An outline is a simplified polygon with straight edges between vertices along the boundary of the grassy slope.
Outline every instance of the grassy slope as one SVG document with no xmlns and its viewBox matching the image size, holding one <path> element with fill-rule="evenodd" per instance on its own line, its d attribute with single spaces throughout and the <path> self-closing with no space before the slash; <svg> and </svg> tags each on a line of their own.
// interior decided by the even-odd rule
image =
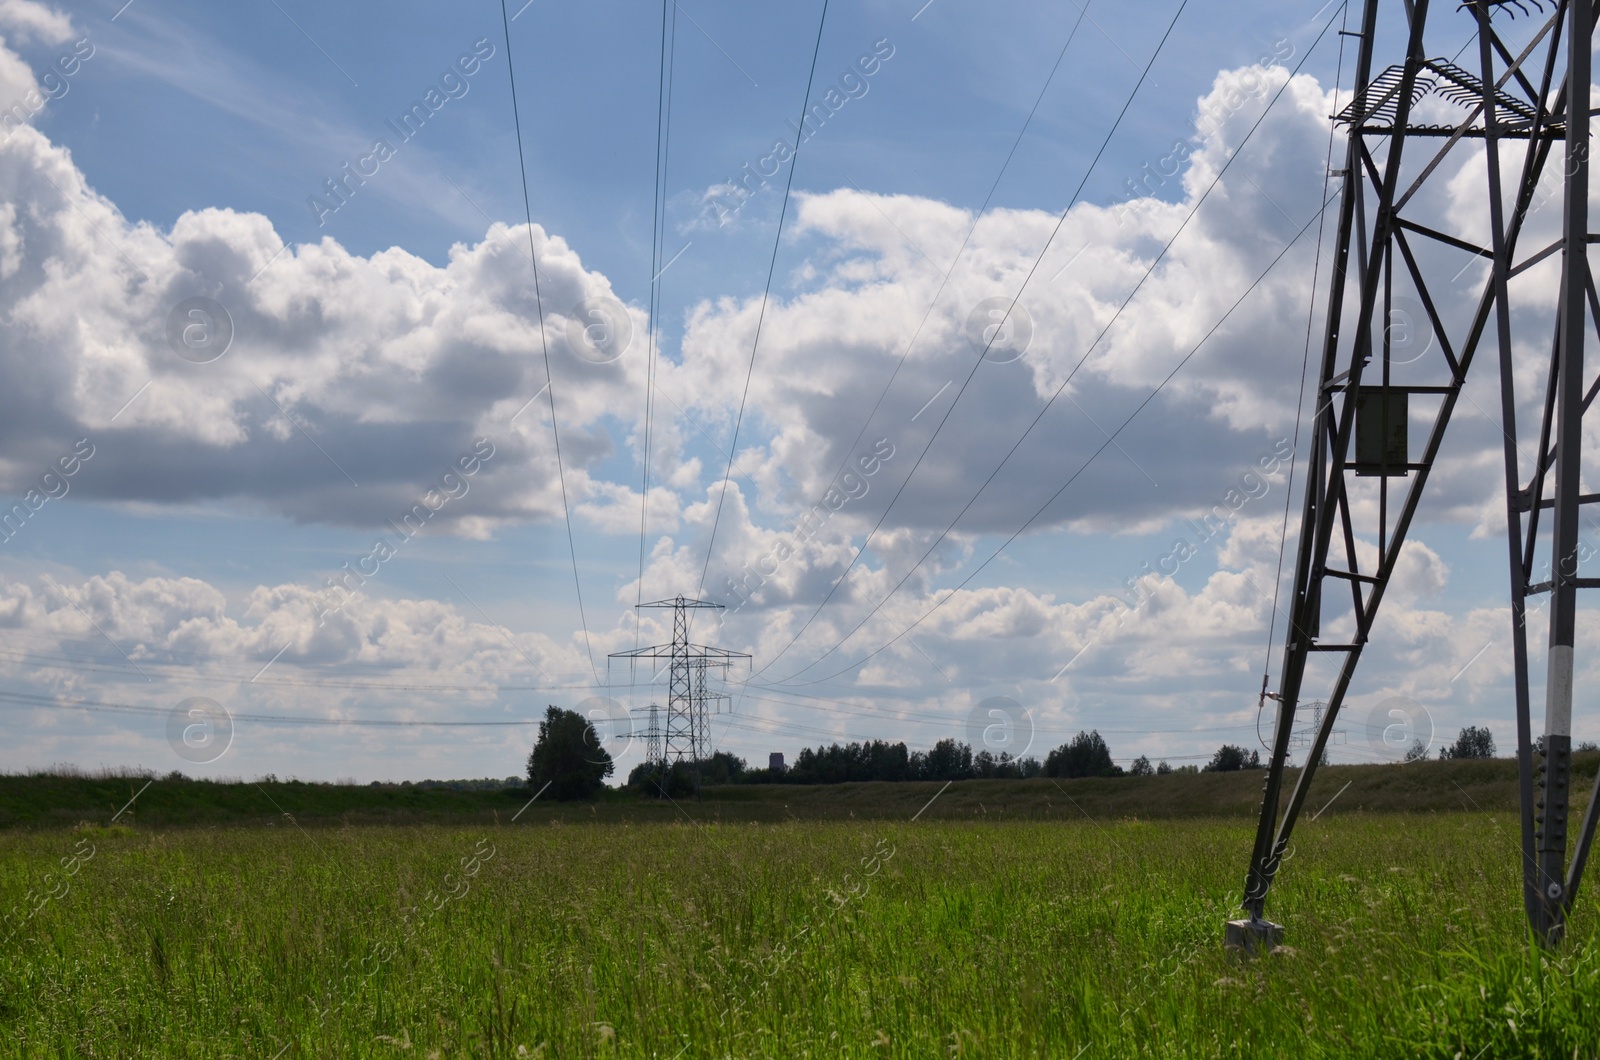
<svg viewBox="0 0 1600 1060">
<path fill-rule="evenodd" d="M 522 810 L 521 822 L 644 822 L 693 819 L 737 821 L 908 819 L 937 795 L 924 819 L 999 819 L 1249 817 L 1257 812 L 1264 771 L 1224 774 L 1184 774 L 1143 778 L 956 782 L 941 794 L 941 783 L 865 783 L 824 786 L 748 786 L 708 789 L 703 800 L 666 804 L 609 791 L 599 804 L 527 804 L 528 791 L 474 792 L 382 786 L 346 786 L 277 782 L 263 784 L 154 780 L 121 821 L 162 827 L 240 823 L 286 823 L 285 813 L 301 824 L 412 823 L 503 823 Z M 1308 802 L 1309 813 L 1328 805 L 1327 813 L 1386 812 L 1512 811 L 1516 806 L 1516 769 L 1511 759 L 1422 763 L 1401 766 L 1330 766 L 1318 771 Z M 105 823 L 146 784 L 143 778 L 0 775 L 0 828 L 68 828 L 80 822 Z M 1600 754 L 1577 756 L 1577 802 L 1584 803 Z"/>
</svg>

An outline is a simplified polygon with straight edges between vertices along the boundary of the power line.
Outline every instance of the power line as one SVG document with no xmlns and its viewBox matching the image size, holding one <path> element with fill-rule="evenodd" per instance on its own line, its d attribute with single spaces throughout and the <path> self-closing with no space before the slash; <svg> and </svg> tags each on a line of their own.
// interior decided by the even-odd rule
<svg viewBox="0 0 1600 1060">
<path fill-rule="evenodd" d="M 935 724 L 946 725 L 959 724 L 960 720 L 947 713 L 936 713 L 913 711 L 896 711 L 891 718 L 882 713 L 866 710 L 844 710 L 840 706 L 858 706 L 847 702 L 812 696 L 801 696 L 816 703 L 795 703 L 746 691 L 745 695 L 751 699 L 762 702 L 841 715 L 915 724 Z M 1185 729 L 1159 729 L 1145 728 L 1120 730 L 1097 728 L 1102 734 L 1123 735 L 1150 734 L 1197 734 L 1221 732 L 1248 731 L 1253 727 L 1249 724 L 1239 724 Z M 1036 729 L 1036 732 L 1070 735 L 1072 730 Z M 800 696 L 801 694 L 757 686 L 780 695 Z M 832 707 L 821 704 L 840 704 Z"/>
<path fill-rule="evenodd" d="M 1269 630 L 1263 668 L 1263 681 L 1257 709 L 1257 736 L 1264 749 L 1271 750 L 1260 734 L 1260 716 L 1266 702 L 1276 621 L 1281 590 L 1282 572 L 1297 463 L 1298 443 L 1301 430 L 1317 294 L 1320 278 L 1320 262 L 1324 231 L 1325 211 L 1319 217 L 1311 292 L 1308 308 L 1302 367 L 1297 394 L 1297 408 L 1285 494 L 1285 502 L 1274 582 L 1272 608 L 1269 614 Z M 1334 113 L 1338 113 L 1337 101 L 1344 57 L 1344 35 L 1347 25 L 1348 2 L 1342 6 L 1341 35 L 1334 87 Z M 1336 126 L 1330 122 L 1328 142 L 1325 160 L 1324 196 L 1332 177 L 1331 160 Z"/>
<path fill-rule="evenodd" d="M 644 421 L 643 429 L 640 539 L 636 593 L 634 644 L 637 649 L 639 642 L 647 541 L 648 496 L 651 469 L 654 380 L 660 299 L 661 260 L 665 221 L 664 203 L 667 161 L 669 156 L 672 76 L 668 58 L 669 43 L 675 60 L 675 32 L 677 5 L 673 0 L 663 0 L 660 54 L 658 77 L 658 105 L 650 286 L 647 328 Z M 670 30 L 668 17 L 670 7 Z"/>
<path fill-rule="evenodd" d="M 578 607 L 587 655 L 596 684 L 600 681 L 594 660 L 581 589 L 569 500 L 567 492 L 556 408 L 553 374 L 542 306 L 542 298 L 533 235 L 533 226 L 523 143 L 515 83 L 511 41 L 505 0 L 501 0 L 502 17 L 522 191 L 533 275 L 541 343 L 547 375 L 547 393 L 562 502 Z"/>
<path fill-rule="evenodd" d="M 320 727 L 339 726 L 398 728 L 416 727 L 431 728 L 506 727 L 538 724 L 540 719 L 523 719 L 503 721 L 422 721 L 375 719 L 334 719 L 297 715 L 275 715 L 229 712 L 231 720 Z M 51 697 L 0 691 L 0 702 L 13 702 L 34 707 L 41 706 L 65 710 L 82 710 L 146 716 L 171 716 L 173 708 L 110 703 L 88 700 L 65 701 Z"/>
<path fill-rule="evenodd" d="M 633 682 L 623 685 L 598 686 L 588 683 L 527 685 L 487 681 L 483 683 L 386 683 L 279 678 L 251 681 L 246 674 L 198 674 L 191 666 L 179 663 L 159 663 L 140 658 L 141 665 L 163 680 L 228 685 L 253 684 L 260 688 L 312 688 L 367 692 L 463 692 L 492 693 L 581 691 L 599 689 L 617 693 L 658 688 L 658 682 Z M 948 723 L 948 714 L 910 710 L 896 711 L 890 716 L 869 709 L 859 703 L 767 685 L 752 685 L 745 679 L 731 684 L 744 690 L 741 694 L 753 700 L 806 709 L 829 710 L 828 706 L 811 707 L 811 703 L 863 709 L 843 712 L 890 721 L 918 719 Z M 12 658 L 43 669 L 58 663 L 75 674 L 104 673 L 127 675 L 126 667 L 83 665 L 85 657 L 90 662 L 116 662 L 118 657 L 0 651 L 0 658 Z M 874 694 L 874 698 L 918 702 L 925 696 L 887 691 Z M 1190 731 L 1145 729 L 1127 731 L 1152 732 L 1183 732 Z"/>
<path fill-rule="evenodd" d="M 1054 493 L 980 565 L 948 594 L 899 634 L 852 665 L 826 677 L 801 684 L 820 684 L 838 677 L 862 665 L 907 635 L 951 599 L 980 573 L 1046 511 L 1149 404 L 1247 298 L 1286 255 L 1333 200 L 1334 196 L 1324 201 L 1317 214 L 1308 220 L 1243 294 L 1123 422 L 1073 473 L 1063 485 Z M 865 619 L 812 665 L 836 650 L 888 601 L 887 595 Z"/>
<path fill-rule="evenodd" d="M 950 714 L 915 710 L 900 710 L 888 715 L 853 702 L 758 685 L 759 691 L 748 691 L 748 682 L 734 682 L 745 689 L 744 696 L 759 702 L 829 714 L 920 725 L 949 726 L 954 722 Z M 440 691 L 535 692 L 582 691 L 596 687 L 587 684 L 530 686 L 433 684 L 429 685 L 362 685 L 280 679 L 259 684 L 287 687 L 339 688 L 369 691 Z M 37 705 L 66 706 L 165 715 L 171 709 L 84 701 L 64 701 L 55 696 L 17 692 L 0 692 L 0 699 Z M 325 725 L 348 724 L 389 726 L 403 724 L 450 726 L 455 722 L 407 723 L 354 719 L 321 719 L 292 716 L 242 713 L 230 715 L 236 719 Z M 1184 729 L 1097 729 L 1108 735 L 1217 733 L 1234 731 L 1245 726 L 1226 725 Z M 181 675 L 183 681 L 234 685 L 247 683 L 244 678 L 188 673 Z M 520 721 L 458 723 L 462 725 L 511 725 L 528 723 Z M 73 672 L 110 672 L 99 667 L 73 667 Z M 1057 733 L 1070 736 L 1069 730 L 1035 729 L 1040 734 Z M 921 697 L 887 693 L 889 697 L 912 701 Z M 161 665 L 145 661 L 144 665 L 160 674 Z M 648 684 L 624 686 L 629 688 L 652 687 Z"/>
<path fill-rule="evenodd" d="M 1017 150 L 1056 74 L 1092 2 L 1088 0 L 1082 8 L 1028 114 L 1012 143 L 1007 155 L 948 268 L 943 274 L 934 295 L 855 438 L 845 449 L 839 465 L 830 480 L 837 478 L 847 465 L 881 407 L 928 321 L 981 220 L 987 213 L 990 204 Z"/>
<path fill-rule="evenodd" d="M 248 674 L 205 674 L 195 672 L 192 665 L 177 662 L 163 663 L 141 658 L 141 666 L 168 680 L 233 685 L 252 685 L 263 688 L 278 687 L 301 687 L 339 689 L 354 691 L 395 691 L 414 692 L 447 691 L 487 692 L 498 691 L 537 691 L 573 690 L 606 687 L 594 683 L 526 685 L 512 685 L 489 681 L 471 684 L 459 683 L 388 683 L 297 679 L 254 677 Z M 41 659 L 47 661 L 33 664 L 41 669 L 57 668 L 66 669 L 75 674 L 102 673 L 131 676 L 124 665 L 96 666 L 78 661 L 86 658 L 91 662 L 118 662 L 117 658 L 108 656 L 80 656 L 0 651 L 0 656 L 22 660 Z M 182 671 L 176 674 L 165 672 L 174 669 Z"/>
<path fill-rule="evenodd" d="M 737 450 L 738 441 L 753 375 L 760 338 L 788 207 L 804 129 L 809 111 L 809 102 L 829 1 L 823 0 L 812 60 L 787 176 L 782 204 L 757 320 L 749 364 L 729 450 L 729 458 L 707 545 L 707 552 L 697 596 L 703 591 Z"/>
<path fill-rule="evenodd" d="M 889 722 L 949 726 L 960 721 L 947 713 L 912 710 L 900 710 L 889 713 L 868 709 L 862 704 L 762 685 L 752 686 L 771 695 L 763 695 L 748 690 L 752 687 L 747 680 L 730 682 L 730 686 L 742 688 L 741 697 L 775 705 Z M 1135 729 L 1096 729 L 1103 734 L 1122 735 L 1142 735 L 1146 734 L 1175 735 L 1249 731 L 1251 725 L 1247 723 L 1179 729 L 1158 729 L 1146 727 Z M 923 697 L 886 693 L 887 697 L 905 700 L 919 700 Z M 1036 729 L 1036 732 L 1070 735 L 1072 730 Z"/>
<path fill-rule="evenodd" d="M 1219 169 L 1216 175 L 1175 232 L 1166 242 L 1160 251 L 1152 261 L 1133 289 L 1111 318 L 1101 330 L 1095 339 L 1087 348 L 1081 358 L 1041 408 L 1026 428 L 1013 444 L 1005 456 L 996 467 L 992 470 L 984 481 L 955 517 L 940 534 L 933 543 L 918 560 L 901 578 L 883 599 L 868 612 L 855 626 L 830 648 L 810 663 L 782 680 L 791 680 L 815 666 L 834 652 L 870 620 L 922 565 L 944 539 L 949 535 L 959 521 L 994 480 L 1041 421 L 1051 407 L 1072 381 L 1076 374 L 1086 362 L 1105 337 L 1115 325 L 1143 287 L 1169 252 L 1177 240 L 1187 228 L 1212 193 L 1220 183 L 1222 178 L 1231 166 L 1240 156 L 1264 121 L 1283 94 L 1301 67 L 1307 62 L 1326 33 L 1331 26 L 1333 19 L 1338 17 L 1337 11 L 1325 26 L 1295 69 L 1284 82 L 1238 146 Z M 1251 286 L 1241 298 L 1246 297 L 1265 276 L 1289 248 L 1304 234 L 1304 226 L 1285 246 L 1278 256 L 1268 268 Z M 1107 445 L 1112 444 L 1116 435 L 1115 434 L 1108 436 L 1105 443 L 1097 449 L 1091 461 L 1103 451 Z M 1164 380 L 1160 387 L 1153 393 L 1135 410 L 1134 415 L 1148 403 L 1165 384 Z M 1220 320 L 1217 325 L 1201 340 L 1202 344 L 1222 324 Z M 1180 363 L 1180 367 L 1200 348 L 1198 343 L 1195 348 Z M 1232 313 L 1239 303 L 1237 301 L 1234 306 L 1229 309 L 1221 320 L 1225 320 Z M 1036 513 L 1024 525 L 1024 529 L 1036 519 L 1040 513 Z M 1079 471 L 1074 473 L 1068 484 L 1082 471 L 1082 466 Z M 901 485 L 902 492 L 909 483 L 909 475 L 906 482 Z M 880 527 L 888 513 L 886 509 L 883 519 L 879 521 Z M 1320 209 L 1318 215 L 1310 220 L 1317 220 L 1321 215 Z M 946 412 L 946 417 L 955 409 L 953 404 L 950 412 Z M 1015 539 L 1016 533 L 1007 542 Z M 856 558 L 859 559 L 861 553 L 858 551 Z M 1132 416 L 1124 424 L 1131 422 Z M 1036 269 L 1038 264 L 1036 260 L 1034 268 Z M 960 396 L 959 392 L 956 400 L 959 401 Z M 1052 498 L 1059 495 L 1059 490 Z M 916 469 L 914 466 L 912 471 L 913 475 Z M 893 507 L 893 499 L 889 506 Z M 1057 230 L 1061 227 L 1058 222 Z M 1014 299 L 1013 307 L 1017 304 Z M 1123 429 L 1119 428 L 1117 434 Z M 1326 208 L 1326 202 L 1322 208 Z M 1308 221 L 1307 226 L 1312 222 Z M 940 421 L 942 426 L 944 421 Z M 963 581 L 963 585 L 968 583 Z M 1169 374 L 1168 379 L 1172 378 Z"/>
<path fill-rule="evenodd" d="M 831 600 L 862 556 L 915 475 L 984 362 L 994 341 L 1003 331 L 1020 298 L 1078 199 L 1143 84 L 1187 4 L 1187 0 L 1182 0 L 1173 17 L 1073 194 L 1002 318 L 980 352 L 967 376 L 907 475 L 891 498 L 884 511 L 845 569 L 795 635 L 757 674 L 763 673 L 789 650 Z M 809 666 L 789 676 L 794 677 Z"/>
</svg>

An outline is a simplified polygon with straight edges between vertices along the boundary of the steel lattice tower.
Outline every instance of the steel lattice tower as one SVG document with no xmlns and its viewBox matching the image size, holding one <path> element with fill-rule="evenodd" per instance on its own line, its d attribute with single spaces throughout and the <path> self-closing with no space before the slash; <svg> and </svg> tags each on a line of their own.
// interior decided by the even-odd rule
<svg viewBox="0 0 1600 1060">
<path fill-rule="evenodd" d="M 647 733 L 647 761 L 659 767 L 664 760 L 659 714 L 659 706 L 652 703 L 648 709 L 649 723 Z"/>
<path fill-rule="evenodd" d="M 673 608 L 673 639 L 671 643 L 613 653 L 611 659 L 665 659 L 669 660 L 668 697 L 665 723 L 661 738 L 660 763 L 669 768 L 679 762 L 698 763 L 709 756 L 709 726 L 706 716 L 706 704 L 724 697 L 707 689 L 707 671 L 710 666 L 724 669 L 735 660 L 751 658 L 748 654 L 689 642 L 689 611 L 696 609 L 721 609 L 724 605 L 704 600 L 689 600 L 681 596 L 639 605 L 644 608 Z"/>
<path fill-rule="evenodd" d="M 1230 944 L 1271 946 L 1281 930 L 1264 918 L 1264 904 L 1343 703 L 1476 355 L 1485 348 L 1498 367 L 1506 501 L 1525 909 L 1532 928 L 1548 944 L 1560 942 L 1593 838 L 1600 797 L 1592 797 L 1567 859 L 1577 591 L 1600 587 L 1600 578 L 1579 576 L 1580 561 L 1594 551 L 1579 540 L 1580 513 L 1600 495 L 1582 493 L 1581 427 L 1600 380 L 1585 382 L 1584 349 L 1600 311 L 1588 259 L 1589 154 L 1593 12 L 1590 0 L 1453 1 L 1431 21 L 1429 0 L 1365 0 L 1352 102 L 1334 117 L 1348 132 L 1340 202 L 1289 620 L 1279 677 L 1275 736 L 1243 902 L 1249 919 L 1229 922 Z M 1283 805 L 1286 763 L 1307 668 L 1332 688 L 1305 767 Z M 1536 768 L 1530 709 L 1527 619 L 1549 600 L 1543 739 Z M 1436 344 L 1419 357 L 1396 355 L 1391 327 L 1402 299 L 1427 322 Z M 1440 166 L 1464 145 L 1481 145 L 1482 157 L 1451 173 Z M 1519 436 L 1516 413 L 1527 405 L 1538 409 L 1536 435 Z M 1541 179 L 1549 175 L 1562 210 L 1541 213 Z M 1411 424 L 1430 424 L 1420 453 L 1410 451 Z M 1547 360 L 1529 365 L 1527 349 L 1549 342 Z M 1449 211 L 1466 191 L 1472 209 Z M 1465 32 L 1476 31 L 1467 48 L 1454 51 Z M 1399 61 L 1373 72 L 1378 57 Z"/>
</svg>

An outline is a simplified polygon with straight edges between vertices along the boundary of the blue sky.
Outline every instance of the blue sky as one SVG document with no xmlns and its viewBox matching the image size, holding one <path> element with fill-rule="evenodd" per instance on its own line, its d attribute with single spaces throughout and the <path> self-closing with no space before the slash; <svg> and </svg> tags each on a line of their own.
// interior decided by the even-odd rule
<svg viewBox="0 0 1600 1060">
<path fill-rule="evenodd" d="M 740 205 L 725 186 L 795 135 L 821 6 L 677 5 L 655 319 L 650 316 L 662 11 L 649 5 L 513 3 L 510 30 L 542 300 L 534 296 L 499 6 L 107 3 L 67 11 L 17 0 L 0 7 L 0 90 L 20 101 L 63 56 L 93 48 L 59 93 L 0 145 L 6 180 L 4 493 L 17 500 L 82 437 L 95 454 L 0 550 L 12 732 L 0 768 L 123 765 L 228 775 L 371 779 L 520 773 L 532 735 L 524 725 L 388 728 L 331 721 L 517 722 L 601 696 L 633 709 L 658 698 L 604 658 L 636 643 L 632 602 L 697 591 L 729 602 L 727 579 L 771 552 L 828 489 L 837 467 L 881 442 L 894 454 L 715 636 L 755 661 L 733 677 L 736 709 L 713 726 L 719 746 L 753 759 L 828 739 L 965 737 L 970 712 L 996 694 L 1027 707 L 1039 756 L 1081 728 L 1100 727 L 1118 757 L 1189 758 L 1253 737 L 1287 467 L 1115 630 L 1116 596 L 1293 430 L 1332 93 L 1340 69 L 1339 4 L 1115 5 L 829 4 L 811 89 L 840 101 L 788 167 Z M 1371 652 L 1353 698 L 1347 761 L 1372 759 L 1361 718 L 1393 694 L 1423 702 L 1441 730 L 1487 721 L 1510 743 L 1500 486 L 1480 471 L 1498 425 L 1464 415 L 1392 602 L 1394 646 Z M 494 451 L 348 602 L 319 621 L 328 578 L 360 557 L 482 440 Z M 1079 468 L 1297 234 L 1284 258 L 1156 401 L 988 566 L 965 580 Z M 1033 342 L 1015 362 L 979 365 L 962 335 L 980 301 L 1017 295 Z M 166 715 L 196 695 L 240 716 L 226 755 L 184 762 L 167 743 Z M 214 298 L 232 317 L 233 344 L 204 365 L 174 357 L 165 329 L 183 297 Z M 567 339 L 574 304 L 594 296 L 626 304 L 636 340 L 614 361 L 591 363 Z M 1238 159 L 1103 344 L 1090 346 L 1222 163 Z M 657 384 L 643 586 L 639 521 L 646 363 L 654 327 Z M 785 218 L 727 499 L 716 515 L 780 212 Z M 339 207 L 324 189 L 382 141 L 383 157 Z M 1009 459 L 1006 453 L 1086 350 L 1098 351 Z M 439 104 L 408 140 L 392 124 L 433 89 Z M 817 608 L 871 531 L 873 540 L 844 588 Z M 947 603 L 909 637 L 894 638 L 941 599 Z M 643 750 L 619 740 L 624 771 Z M 553 394 L 564 453 L 554 461 Z"/>
</svg>

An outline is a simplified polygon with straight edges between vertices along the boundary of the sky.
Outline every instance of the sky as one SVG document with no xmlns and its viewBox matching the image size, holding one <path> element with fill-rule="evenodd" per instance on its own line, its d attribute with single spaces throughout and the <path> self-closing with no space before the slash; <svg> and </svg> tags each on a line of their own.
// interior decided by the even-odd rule
<svg viewBox="0 0 1600 1060">
<path fill-rule="evenodd" d="M 368 4 L 0 1 L 0 321 L 0 492 L 13 515 L 0 542 L 1 769 L 134 767 L 207 776 L 380 780 L 520 775 L 546 704 L 590 713 L 624 775 L 645 750 L 624 719 L 666 698 L 665 674 L 607 656 L 671 639 L 671 612 L 635 605 L 681 595 L 727 605 L 696 617 L 693 639 L 751 656 L 726 672 L 712 743 L 753 762 L 833 740 L 893 739 L 922 749 L 947 736 L 1039 758 L 1080 730 L 1099 729 L 1116 757 L 1203 763 L 1222 742 L 1257 748 L 1273 722 L 1257 712 L 1264 668 L 1276 683 L 1283 630 L 1279 548 L 1293 567 L 1305 437 L 1302 367 L 1325 305 L 1330 119 L 1353 79 L 1339 3 L 975 4 L 946 0 L 779 5 L 552 3 Z M 1486 370 L 1471 380 L 1349 698 L 1333 761 L 1385 760 L 1368 724 L 1399 702 L 1435 745 L 1474 723 L 1514 747 L 1498 383 Z M 1470 144 L 1452 156 L 1418 202 L 1464 231 L 1482 231 Z M 1548 308 L 1549 263 L 1526 275 L 1528 312 Z M 1438 15 L 1439 40 L 1470 43 L 1470 20 Z M 1540 323 L 1528 317 L 1518 355 L 1537 365 Z M 1473 303 L 1466 272 L 1448 302 L 1458 318 Z M 1574 737 L 1600 736 L 1580 701 Z"/>
</svg>

